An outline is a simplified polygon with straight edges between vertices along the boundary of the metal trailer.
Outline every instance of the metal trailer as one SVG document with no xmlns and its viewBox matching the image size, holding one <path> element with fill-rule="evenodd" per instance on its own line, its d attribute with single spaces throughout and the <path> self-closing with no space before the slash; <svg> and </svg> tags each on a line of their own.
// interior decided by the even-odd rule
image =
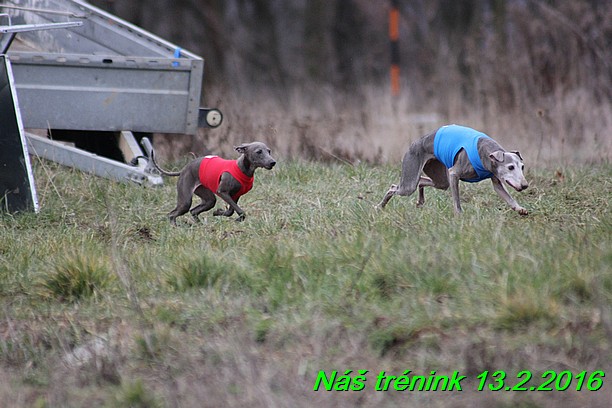
<svg viewBox="0 0 612 408">
<path fill-rule="evenodd" d="M 126 161 L 135 160 L 136 166 L 121 163 L 70 147 L 26 131 L 31 153 L 102 176 L 122 180 L 128 179 L 140 183 L 161 184 L 161 178 L 150 171 L 140 149 L 131 132 L 195 134 L 199 127 L 218 127 L 222 121 L 222 114 L 216 109 L 200 108 L 204 60 L 198 56 L 80 0 L 3 0 L 0 4 L 0 54 L 6 53 L 11 63 L 23 122 L 26 129 L 61 130 L 114 132 L 120 137 Z M 70 22 L 81 21 L 81 26 L 49 30 L 36 30 L 37 26 Z M 12 26 L 21 28 L 16 36 L 10 31 Z M 83 137 L 93 137 L 85 131 Z"/>
</svg>

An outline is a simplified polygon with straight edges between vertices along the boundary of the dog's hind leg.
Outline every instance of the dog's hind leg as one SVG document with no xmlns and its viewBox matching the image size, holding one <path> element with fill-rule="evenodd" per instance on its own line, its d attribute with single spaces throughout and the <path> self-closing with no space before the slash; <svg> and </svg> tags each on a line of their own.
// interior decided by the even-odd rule
<svg viewBox="0 0 612 408">
<path fill-rule="evenodd" d="M 395 194 L 402 196 L 410 196 L 417 189 L 425 162 L 424 157 L 424 152 L 422 151 L 420 143 L 413 143 L 405 155 L 402 161 L 402 171 L 400 183 Z"/>
<path fill-rule="evenodd" d="M 378 208 L 383 208 L 394 195 L 409 196 L 415 192 L 421 180 L 421 175 L 424 166 L 429 160 L 436 158 L 433 154 L 433 148 L 435 133 L 431 133 L 413 142 L 404 156 L 402 162 L 402 168 L 401 177 L 399 185 L 392 185 L 384 197 L 382 201 L 378 204 Z"/>
<path fill-rule="evenodd" d="M 197 206 L 191 209 L 190 212 L 193 218 L 198 222 L 198 215 L 203 212 L 207 211 L 211 209 L 215 206 L 216 202 L 216 198 L 214 194 L 209 190 L 203 187 L 204 186 L 199 186 L 194 192 L 197 196 L 201 198 L 201 203 Z"/>
<path fill-rule="evenodd" d="M 445 166 L 439 161 L 435 159 L 431 159 L 423 166 L 423 171 L 428 177 L 421 176 L 419 184 L 419 197 L 417 203 L 417 207 L 421 207 L 424 203 L 425 200 L 424 195 L 424 187 L 433 187 L 439 189 L 445 190 L 449 188 L 448 172 Z"/>
<path fill-rule="evenodd" d="M 176 218 L 188 212 L 191 206 L 192 201 L 191 197 L 186 201 L 180 201 L 180 199 L 177 203 L 177 206 L 170 212 L 169 212 L 168 216 L 172 224 L 176 225 Z"/>
<path fill-rule="evenodd" d="M 383 209 L 394 195 L 409 196 L 417 189 L 420 179 L 420 175 L 424 163 L 422 159 L 423 154 L 418 143 L 413 143 L 404 156 L 402 163 L 402 170 L 400 184 L 398 185 L 393 184 L 387 192 L 377 207 Z"/>
<path fill-rule="evenodd" d="M 430 178 L 422 176 L 421 175 L 418 187 L 418 198 L 416 206 L 418 207 L 422 207 L 423 206 L 425 201 L 424 194 L 424 188 L 427 187 L 433 187 L 434 185 L 433 181 Z"/>
<path fill-rule="evenodd" d="M 191 178 L 189 173 L 181 173 L 177 183 L 177 204 L 175 208 L 168 215 L 170 220 L 172 224 L 176 225 L 176 218 L 188 212 L 191 207 L 193 194 L 194 194 L 194 184 Z"/>
</svg>

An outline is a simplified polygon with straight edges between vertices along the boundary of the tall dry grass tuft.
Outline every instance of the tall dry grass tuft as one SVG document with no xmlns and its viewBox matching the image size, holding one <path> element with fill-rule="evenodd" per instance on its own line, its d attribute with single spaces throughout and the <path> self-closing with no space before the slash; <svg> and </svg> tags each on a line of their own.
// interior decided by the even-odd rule
<svg viewBox="0 0 612 408">
<path fill-rule="evenodd" d="M 41 284 L 45 295 L 62 301 L 71 302 L 76 302 L 82 299 L 98 296 L 100 292 L 112 284 L 115 276 L 111 274 L 105 260 L 97 254 L 90 254 L 74 253 L 61 257 L 41 279 Z"/>
</svg>

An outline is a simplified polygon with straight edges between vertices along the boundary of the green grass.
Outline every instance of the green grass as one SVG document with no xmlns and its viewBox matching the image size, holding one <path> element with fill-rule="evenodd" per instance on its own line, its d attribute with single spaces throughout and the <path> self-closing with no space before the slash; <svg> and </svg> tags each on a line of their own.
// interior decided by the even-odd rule
<svg viewBox="0 0 612 408">
<path fill-rule="evenodd" d="M 510 377 L 525 369 L 538 374 L 548 369 L 578 371 L 611 368 L 612 305 L 612 165 L 601 165 L 559 169 L 534 169 L 527 174 L 532 186 L 523 193 L 511 193 L 531 214 L 523 218 L 506 207 L 487 182 L 461 185 L 464 215 L 454 216 L 449 193 L 428 190 L 424 208 L 415 209 L 415 198 L 395 197 L 383 212 L 372 208 L 399 177 L 399 166 L 331 165 L 281 161 L 275 170 L 258 172 L 253 190 L 240 201 L 248 216 L 243 223 L 202 213 L 199 225 L 184 215 L 173 228 L 165 216 L 174 206 L 176 178 L 157 189 L 110 182 L 48 163 L 34 163 L 41 209 L 39 214 L 0 215 L 0 385 L 0 406 L 216 406 L 374 406 L 446 406 L 454 401 L 433 393 L 409 396 L 400 392 L 376 393 L 373 388 L 377 372 L 449 373 L 458 370 L 472 379 L 484 370 L 504 370 Z M 575 392 L 505 393 L 496 403 L 491 394 L 463 393 L 467 406 L 554 406 L 562 400 L 567 407 L 579 400 L 607 401 L 611 388 L 608 383 L 600 392 L 579 395 Z M 370 369 L 365 391 L 341 393 L 311 391 L 319 370 L 343 372 Z"/>
<path fill-rule="evenodd" d="M 70 254 L 58 258 L 54 265 L 50 266 L 50 271 L 40 278 L 41 279 L 42 295 L 52 297 L 61 301 L 74 302 L 78 301 L 84 298 L 97 296 L 100 292 L 108 287 L 113 282 L 115 275 L 111 273 L 103 261 L 104 256 L 97 253 L 82 253 Z"/>
</svg>

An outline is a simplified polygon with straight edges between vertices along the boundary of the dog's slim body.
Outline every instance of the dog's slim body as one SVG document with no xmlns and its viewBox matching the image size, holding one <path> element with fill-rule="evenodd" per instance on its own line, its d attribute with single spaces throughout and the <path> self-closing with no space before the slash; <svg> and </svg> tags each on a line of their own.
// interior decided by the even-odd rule
<svg viewBox="0 0 612 408">
<path fill-rule="evenodd" d="M 392 185 L 377 207 L 384 208 L 393 195 L 409 196 L 419 189 L 417 207 L 424 205 L 424 187 L 433 187 L 445 190 L 451 188 L 455 213 L 462 213 L 459 192 L 459 181 L 477 182 L 490 177 L 494 189 L 507 204 L 521 215 L 527 215 L 528 211 L 517 203 L 510 195 L 503 184 L 507 184 L 520 192 L 529 186 L 523 174 L 524 165 L 519 152 L 507 152 L 496 142 L 484 134 L 466 127 L 451 125 L 441 128 L 413 142 L 403 158 L 400 185 Z M 444 157 L 440 146 L 447 141 L 454 143 L 451 139 L 442 139 L 456 137 L 465 137 L 470 147 L 462 147 L 458 145 Z M 422 172 L 429 177 L 422 176 Z"/>
<path fill-rule="evenodd" d="M 235 162 L 236 170 L 221 170 L 219 175 L 214 175 L 216 179 L 214 185 L 218 182 L 218 186 L 214 192 L 201 181 L 205 174 L 200 174 L 201 170 L 207 171 L 202 165 L 204 161 L 217 156 L 201 157 L 190 162 L 179 172 L 169 172 L 160 168 L 156 161 L 154 151 L 151 156 L 154 165 L 161 174 L 168 176 L 178 176 L 177 191 L 177 207 L 169 213 L 169 220 L 176 225 L 176 218 L 190 211 L 193 217 L 197 220 L 198 215 L 213 208 L 216 203 L 216 194 L 228 204 L 228 209 L 218 209 L 212 215 L 232 216 L 235 211 L 238 215 L 238 221 L 244 221 L 245 213 L 237 204 L 239 197 L 250 189 L 250 185 L 246 188 L 242 187 L 246 180 L 251 182 L 256 168 L 264 168 L 271 170 L 277 162 L 271 155 L 271 151 L 264 143 L 258 142 L 242 144 L 234 149 L 242 155 Z M 201 204 L 191 208 L 193 194 L 201 197 Z M 237 170 L 243 174 L 235 173 L 242 181 L 237 180 L 231 173 Z"/>
</svg>

